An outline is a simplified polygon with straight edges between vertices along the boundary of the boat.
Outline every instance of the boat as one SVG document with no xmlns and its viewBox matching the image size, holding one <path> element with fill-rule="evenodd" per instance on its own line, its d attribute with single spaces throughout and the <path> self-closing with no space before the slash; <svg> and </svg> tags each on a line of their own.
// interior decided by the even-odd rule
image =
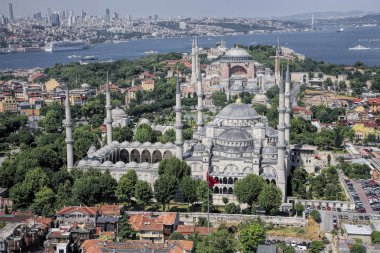
<svg viewBox="0 0 380 253">
<path fill-rule="evenodd" d="M 83 56 L 81 59 L 81 61 L 93 61 L 98 59 L 94 56 Z"/>
<path fill-rule="evenodd" d="M 366 27 L 374 27 L 378 25 L 376 24 L 364 24 L 361 26 Z"/>
<path fill-rule="evenodd" d="M 76 40 L 78 41 L 66 41 L 52 42 L 48 43 L 45 47 L 45 51 L 48 52 L 64 51 L 75 50 L 81 50 L 85 49 L 89 47 L 88 43 L 85 42 L 81 40 Z"/>
<path fill-rule="evenodd" d="M 156 54 L 159 52 L 155 51 L 148 51 L 144 52 L 144 54 Z"/>
<path fill-rule="evenodd" d="M 357 45 L 357 46 L 349 48 L 349 50 L 369 50 L 372 48 L 368 48 L 361 45 Z"/>
<path fill-rule="evenodd" d="M 344 32 L 344 28 L 343 27 L 338 30 L 335 32 Z"/>
</svg>

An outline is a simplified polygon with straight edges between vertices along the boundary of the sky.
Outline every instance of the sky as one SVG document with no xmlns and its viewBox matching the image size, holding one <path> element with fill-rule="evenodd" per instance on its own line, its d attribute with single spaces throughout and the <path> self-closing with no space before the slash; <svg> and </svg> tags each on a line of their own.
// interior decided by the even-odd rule
<svg viewBox="0 0 380 253">
<path fill-rule="evenodd" d="M 258 0 L 155 0 L 0 0 L 0 12 L 8 17 L 8 4 L 12 2 L 14 17 L 25 17 L 41 11 L 44 15 L 49 7 L 54 11 L 69 10 L 73 10 L 77 16 L 82 9 L 90 15 L 105 15 L 105 9 L 108 8 L 113 12 L 117 12 L 123 17 L 130 15 L 134 17 L 145 17 L 156 14 L 162 17 L 174 17 L 178 16 L 191 17 L 203 17 L 207 16 L 224 17 L 263 17 L 284 16 L 303 13 L 331 11 L 350 11 L 355 10 L 380 12 L 380 0 Z"/>
</svg>

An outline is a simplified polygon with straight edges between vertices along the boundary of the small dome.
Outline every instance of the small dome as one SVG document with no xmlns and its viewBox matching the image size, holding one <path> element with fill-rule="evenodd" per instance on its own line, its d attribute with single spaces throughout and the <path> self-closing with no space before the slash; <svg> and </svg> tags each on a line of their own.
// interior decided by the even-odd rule
<svg viewBox="0 0 380 253">
<path fill-rule="evenodd" d="M 125 146 L 126 146 L 130 144 L 131 143 L 127 141 L 123 141 L 125 142 L 121 142 L 123 143 L 120 145 Z"/>
<path fill-rule="evenodd" d="M 145 142 L 145 144 L 144 142 L 142 146 L 147 147 L 147 146 L 151 146 L 153 144 L 150 142 Z"/>
<path fill-rule="evenodd" d="M 257 103 L 263 103 L 268 101 L 268 99 L 266 95 L 264 94 L 258 94 L 254 96 L 253 101 Z"/>
<path fill-rule="evenodd" d="M 136 167 L 139 165 L 135 162 L 131 162 L 127 164 L 127 167 Z"/>
<path fill-rule="evenodd" d="M 113 141 L 112 144 L 114 145 L 118 145 L 121 144 L 117 141 Z"/>
<path fill-rule="evenodd" d="M 126 164 L 122 161 L 118 161 L 115 165 L 117 167 L 124 167 L 125 165 Z"/>
<path fill-rule="evenodd" d="M 157 142 L 152 145 L 155 147 L 159 147 L 163 145 L 161 142 Z"/>
<path fill-rule="evenodd" d="M 147 168 L 151 165 L 147 162 L 144 162 L 139 165 L 142 167 Z"/>
<path fill-rule="evenodd" d="M 90 87 L 90 85 L 86 83 L 82 83 L 84 84 L 81 84 L 81 88 L 84 89 L 89 89 Z"/>
<path fill-rule="evenodd" d="M 240 103 L 233 103 L 223 108 L 217 117 L 222 118 L 220 119 L 239 120 L 245 120 L 256 119 L 260 117 L 256 111 L 249 105 Z"/>
<path fill-rule="evenodd" d="M 78 164 L 79 167 L 83 167 L 87 166 L 87 161 L 85 160 L 80 160 Z"/>
<path fill-rule="evenodd" d="M 165 144 L 164 147 L 172 147 L 173 145 L 173 143 L 169 142 Z"/>
<path fill-rule="evenodd" d="M 144 118 L 142 118 L 139 123 L 140 124 L 148 124 L 149 126 L 150 122 L 148 119 Z"/>
<path fill-rule="evenodd" d="M 121 118 L 127 115 L 124 110 L 118 107 L 117 107 L 113 109 L 112 108 L 111 115 L 112 113 L 112 118 Z"/>
<path fill-rule="evenodd" d="M 218 138 L 218 140 L 225 141 L 232 141 L 236 142 L 241 141 L 248 141 L 253 139 L 251 135 L 247 132 L 239 129 L 230 129 L 232 130 L 227 130 L 221 134 Z"/>
<path fill-rule="evenodd" d="M 100 161 L 96 160 L 95 160 L 91 162 L 91 166 L 93 167 L 97 167 L 101 165 Z"/>
<path fill-rule="evenodd" d="M 222 56 L 222 60 L 252 60 L 252 56 L 247 52 L 248 51 L 242 48 L 236 47 L 227 51 L 223 57 Z"/>
<path fill-rule="evenodd" d="M 101 165 L 104 166 L 113 166 L 113 163 L 110 161 L 106 161 Z"/>
</svg>

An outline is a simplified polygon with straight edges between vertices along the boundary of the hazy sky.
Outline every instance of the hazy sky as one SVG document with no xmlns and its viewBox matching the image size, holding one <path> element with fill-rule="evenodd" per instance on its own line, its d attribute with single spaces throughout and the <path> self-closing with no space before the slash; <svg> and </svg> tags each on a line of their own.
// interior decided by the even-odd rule
<svg viewBox="0 0 380 253">
<path fill-rule="evenodd" d="M 279 16 L 309 12 L 328 11 L 349 11 L 353 10 L 374 11 L 380 11 L 380 0 L 259 0 L 160 0 L 0 0 L 0 12 L 8 17 L 8 4 L 13 3 L 14 17 L 26 16 L 41 11 L 44 15 L 47 11 L 45 10 L 50 7 L 52 11 L 57 10 L 74 10 L 75 14 L 79 14 L 81 9 L 85 10 L 89 15 L 104 15 L 106 8 L 110 8 L 112 12 L 117 12 L 122 16 L 131 15 L 135 17 L 143 17 L 156 14 L 160 16 L 173 16 L 197 17 L 201 16 L 246 17 Z"/>
</svg>

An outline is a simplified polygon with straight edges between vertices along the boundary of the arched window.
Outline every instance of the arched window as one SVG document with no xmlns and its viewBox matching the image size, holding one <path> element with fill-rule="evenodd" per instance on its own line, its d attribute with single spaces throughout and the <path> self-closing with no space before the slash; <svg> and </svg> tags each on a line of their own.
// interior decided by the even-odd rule
<svg viewBox="0 0 380 253">
<path fill-rule="evenodd" d="M 230 178 L 228 178 L 228 184 L 233 184 L 233 180 L 230 176 Z"/>
<path fill-rule="evenodd" d="M 127 150 L 126 149 L 122 149 L 120 152 L 120 161 L 124 161 L 122 162 L 127 163 L 129 162 L 129 154 Z"/>
<path fill-rule="evenodd" d="M 149 151 L 148 150 L 144 150 L 141 155 L 141 162 L 144 162 L 151 163 L 151 155 Z"/>
<path fill-rule="evenodd" d="M 166 150 L 163 155 L 163 159 L 167 159 L 173 156 L 171 151 L 170 150 Z"/>
<path fill-rule="evenodd" d="M 228 182 L 228 181 L 226 177 L 224 177 L 223 180 L 223 184 L 227 184 Z"/>
<path fill-rule="evenodd" d="M 229 187 L 231 188 L 228 188 L 228 194 L 233 194 L 233 188 Z"/>
<path fill-rule="evenodd" d="M 217 187 L 214 188 L 214 193 L 219 194 L 219 188 Z"/>
<path fill-rule="evenodd" d="M 266 179 L 266 183 L 269 184 L 270 184 L 270 180 L 268 179 Z"/>
<path fill-rule="evenodd" d="M 228 192 L 227 187 L 224 187 L 223 190 L 223 194 L 228 194 Z"/>
<path fill-rule="evenodd" d="M 131 161 L 138 163 L 140 163 L 140 154 L 138 150 L 135 149 L 131 151 Z"/>
<path fill-rule="evenodd" d="M 155 150 L 152 155 L 152 163 L 157 163 L 161 161 L 162 159 L 162 155 L 160 151 L 159 150 Z"/>
<path fill-rule="evenodd" d="M 276 185 L 276 181 L 273 179 L 272 178 L 271 183 L 272 185 Z"/>
<path fill-rule="evenodd" d="M 238 178 L 234 178 L 234 182 L 235 184 L 238 180 Z"/>
</svg>

